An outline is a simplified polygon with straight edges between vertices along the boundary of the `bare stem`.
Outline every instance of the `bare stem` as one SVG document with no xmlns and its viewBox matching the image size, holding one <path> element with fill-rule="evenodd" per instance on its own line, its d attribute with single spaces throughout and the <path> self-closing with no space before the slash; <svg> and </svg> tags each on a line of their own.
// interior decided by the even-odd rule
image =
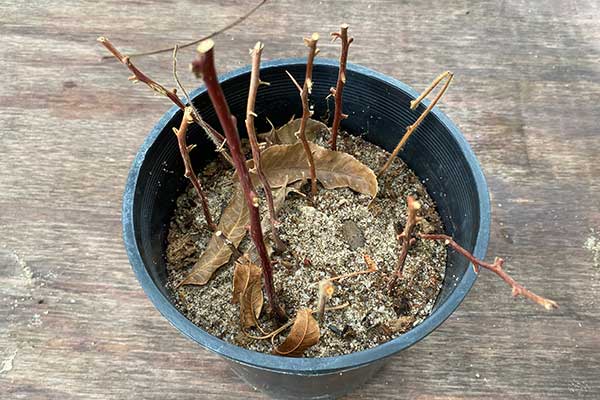
<svg viewBox="0 0 600 400">
<path fill-rule="evenodd" d="M 372 259 L 368 254 L 364 254 L 363 256 L 368 268 L 365 270 L 357 271 L 350 273 L 339 275 L 322 281 L 320 282 L 327 281 L 331 282 L 338 281 L 363 274 L 365 274 L 378 271 L 377 265 L 375 263 Z"/>
<path fill-rule="evenodd" d="M 417 234 L 421 239 L 443 241 L 445 245 L 448 245 L 469 260 L 473 265 L 476 273 L 479 273 L 479 267 L 485 268 L 495 273 L 507 283 L 512 289 L 512 294 L 514 297 L 521 296 L 527 298 L 548 310 L 560 307 L 555 301 L 544 298 L 528 290 L 517 282 L 503 269 L 504 259 L 496 257 L 493 264 L 488 263 L 478 259 L 454 241 L 452 237 L 442 234 Z"/>
<path fill-rule="evenodd" d="M 188 92 L 181 82 L 177 72 L 177 55 L 179 48 L 176 44 L 173 50 L 172 61 L 173 69 L 172 67 L 173 76 L 179 88 L 183 93 L 187 101 L 187 105 L 191 107 L 193 120 L 202 128 L 209 133 L 208 136 L 216 147 L 218 153 L 220 153 L 232 166 L 233 163 L 225 147 L 225 141 L 223 137 L 207 123 L 203 119 L 194 104 Z"/>
<path fill-rule="evenodd" d="M 241 187 L 243 191 L 249 212 L 251 237 L 260 257 L 266 292 L 272 309 L 281 320 L 286 318 L 285 313 L 279 304 L 274 288 L 272 267 L 265 244 L 262 232 L 258 207 L 259 201 L 254 189 L 242 151 L 240 138 L 237 130 L 235 117 L 231 113 L 225 97 L 218 80 L 214 62 L 214 42 L 210 39 L 197 46 L 198 57 L 194 62 L 196 68 L 200 71 L 210 98 L 226 137 Z"/>
<path fill-rule="evenodd" d="M 340 32 L 335 32 L 331 33 L 333 40 L 340 39 L 341 43 L 340 66 L 339 64 L 338 78 L 336 88 L 331 88 L 330 91 L 335 100 L 335 105 L 334 118 L 331 131 L 331 140 L 330 138 L 331 149 L 335 151 L 337 146 L 337 138 L 341 121 L 343 119 L 349 118 L 347 114 L 343 114 L 342 107 L 342 99 L 343 91 L 346 81 L 346 69 L 349 46 L 353 42 L 353 38 L 348 36 L 348 24 L 342 24 L 340 28 Z"/>
<path fill-rule="evenodd" d="M 105 37 L 100 37 L 96 40 L 101 43 L 105 48 L 111 52 L 113 56 L 130 70 L 133 75 L 129 79 L 133 81 L 139 81 L 144 83 L 157 93 L 167 97 L 182 110 L 184 110 L 185 106 L 174 91 L 170 91 L 150 78 L 137 68 L 131 61 L 129 57 L 124 55 Z"/>
<path fill-rule="evenodd" d="M 317 312 L 317 321 L 321 322 L 323 319 L 325 311 L 327 301 L 331 298 L 334 292 L 335 288 L 333 284 L 330 279 L 326 279 L 319 282 L 319 290 Z"/>
<path fill-rule="evenodd" d="M 443 86 L 434 99 L 422 114 L 418 118 L 415 123 L 406 128 L 406 132 L 378 174 L 378 178 L 382 176 L 390 166 L 395 158 L 402 149 L 412 134 L 435 106 L 444 94 L 449 86 L 453 78 L 453 74 L 448 71 L 439 76 L 423 93 L 417 100 L 411 102 L 411 109 L 415 109 L 417 104 L 415 101 L 419 102 L 429 94 L 433 88 L 437 86 L 444 77 L 448 78 Z"/>
<path fill-rule="evenodd" d="M 169 90 L 146 75 L 133 64 L 128 56 L 123 55 L 106 37 L 100 37 L 96 40 L 101 43 L 104 47 L 110 51 L 114 57 L 129 69 L 134 74 L 129 79 L 133 81 L 138 81 L 142 82 L 152 89 L 155 92 L 168 98 L 182 110 L 185 110 L 185 105 L 177 95 L 175 90 Z M 204 128 L 211 140 L 217 148 L 222 147 L 224 142 L 224 137 L 218 132 L 203 121 L 197 116 L 193 114 L 194 121 Z"/>
<path fill-rule="evenodd" d="M 257 42 L 251 52 L 252 58 L 252 66 L 245 122 L 251 147 L 255 170 L 263 187 L 268 207 L 272 238 L 276 249 L 280 252 L 284 251 L 286 247 L 279 237 L 277 228 L 278 224 L 275 207 L 274 207 L 272 190 L 269 182 L 262 169 L 261 162 L 261 152 L 258 142 L 254 122 L 255 114 L 254 110 L 256 101 L 257 91 L 262 82 L 260 80 L 260 65 L 263 46 L 262 42 Z"/>
<path fill-rule="evenodd" d="M 234 21 L 226 26 L 199 39 L 188 42 L 177 46 L 180 48 L 184 48 L 192 46 L 221 34 L 246 20 L 250 16 L 268 1 L 266 0 L 262 0 L 245 14 L 238 18 Z M 173 51 L 175 47 L 169 47 L 167 48 L 159 49 L 150 51 L 137 53 L 134 53 L 127 55 L 131 58 L 152 55 L 169 52 Z M 104 56 L 101 60 L 109 59 L 109 56 Z"/>
<path fill-rule="evenodd" d="M 313 82 L 312 81 L 312 77 L 314 58 L 318 53 L 317 44 L 319 37 L 318 33 L 313 33 L 311 37 L 304 39 L 305 45 L 309 48 L 309 52 L 307 62 L 305 80 L 300 93 L 303 110 L 298 136 L 302 143 L 305 152 L 307 156 L 310 171 L 311 185 L 311 192 L 313 200 L 317 192 L 317 180 L 314 160 L 305 132 L 308 119 L 311 117 L 312 113 L 309 107 L 309 96 L 312 91 Z"/>
<path fill-rule="evenodd" d="M 435 78 L 432 82 L 421 94 L 418 98 L 410 102 L 410 109 L 412 110 L 416 109 L 420 102 L 424 100 L 435 87 L 444 79 L 452 75 L 451 71 L 445 71 Z"/>
<path fill-rule="evenodd" d="M 331 299 L 335 289 L 334 281 L 340 281 L 344 279 L 372 272 L 378 271 L 377 265 L 368 254 L 364 254 L 364 259 L 368 269 L 340 275 L 322 280 L 318 282 L 319 288 L 319 293 L 317 311 L 317 319 L 319 322 L 323 320 L 324 313 L 330 309 L 337 309 L 334 307 L 326 308 L 326 304 L 329 299 Z"/>
<path fill-rule="evenodd" d="M 398 258 L 393 276 L 391 278 L 388 286 L 390 291 L 395 287 L 397 280 L 402 278 L 403 269 L 408 253 L 409 249 L 414 242 L 413 231 L 419 219 L 417 212 L 421 207 L 420 203 L 411 196 L 407 196 L 407 220 L 402 232 L 397 237 L 401 244 L 401 250 Z"/>
<path fill-rule="evenodd" d="M 206 197 L 201 184 L 193 169 L 186 140 L 187 129 L 189 124 L 192 120 L 192 109 L 188 107 L 185 110 L 179 129 L 173 128 L 174 132 L 176 135 L 180 152 L 182 157 L 185 169 L 185 177 L 189 179 L 197 192 L 203 211 L 206 222 L 210 230 L 214 232 L 218 229 L 213 220 L 209 210 L 207 198 Z"/>
</svg>

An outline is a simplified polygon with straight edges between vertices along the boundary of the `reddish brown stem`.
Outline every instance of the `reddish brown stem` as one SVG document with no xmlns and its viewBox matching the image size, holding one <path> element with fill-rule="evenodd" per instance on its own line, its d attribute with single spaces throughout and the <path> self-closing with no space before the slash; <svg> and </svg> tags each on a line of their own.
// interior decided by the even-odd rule
<svg viewBox="0 0 600 400">
<path fill-rule="evenodd" d="M 197 44 L 201 42 L 212 38 L 230 29 L 243 22 L 263 5 L 268 1 L 266 0 L 262 0 L 245 14 L 238 18 L 234 21 L 226 26 L 201 38 L 177 46 L 181 49 L 192 46 Z M 131 58 L 158 54 L 168 52 L 172 52 L 175 47 L 169 47 L 161 49 L 138 53 L 134 53 L 127 55 Z M 103 60 L 109 57 L 102 57 Z"/>
<path fill-rule="evenodd" d="M 479 273 L 479 267 L 485 268 L 495 273 L 507 283 L 512 289 L 512 294 L 514 297 L 519 296 L 525 297 L 549 310 L 554 308 L 558 308 L 558 304 L 554 301 L 545 298 L 533 293 L 518 283 L 503 269 L 504 259 L 496 257 L 493 264 L 488 263 L 478 259 L 454 241 L 452 237 L 442 234 L 420 234 L 418 235 L 421 239 L 443 241 L 445 245 L 448 245 L 469 260 L 473 265 L 476 273 Z"/>
<path fill-rule="evenodd" d="M 423 113 L 418 118 L 415 122 L 406 129 L 405 133 L 396 147 L 384 165 L 378 173 L 378 177 L 380 177 L 385 173 L 404 146 L 410 137 L 442 97 L 448 88 L 453 78 L 453 74 L 448 71 L 440 75 L 424 92 L 418 99 L 420 101 L 429 94 L 434 87 L 445 77 L 447 77 L 445 84 Z M 415 109 L 418 104 L 413 101 L 411 104 L 411 109 Z"/>
<path fill-rule="evenodd" d="M 129 57 L 124 55 L 105 37 L 99 37 L 97 40 L 108 50 L 112 53 L 112 55 L 132 72 L 133 76 L 130 77 L 130 80 L 143 82 L 155 92 L 168 98 L 177 106 L 181 109 L 185 110 L 185 105 L 180 99 L 174 90 L 169 90 L 146 75 L 135 66 L 131 61 Z M 223 146 L 224 138 L 222 135 L 200 118 L 200 116 L 195 113 L 191 115 L 194 117 L 194 122 L 198 123 L 206 132 L 217 148 Z"/>
<path fill-rule="evenodd" d="M 263 187 L 267 203 L 271 228 L 271 233 L 275 247 L 280 252 L 284 251 L 286 247 L 279 237 L 278 233 L 276 213 L 273 201 L 273 196 L 270 184 L 262 169 L 261 162 L 261 153 L 258 142 L 254 122 L 255 115 L 254 111 L 258 89 L 262 82 L 260 80 L 260 65 L 263 46 L 262 42 L 257 42 L 251 53 L 252 57 L 252 66 L 245 122 L 251 147 L 254 163 L 254 167 Z"/>
<path fill-rule="evenodd" d="M 279 304 L 274 288 L 272 267 L 263 238 L 258 207 L 258 201 L 241 148 L 241 141 L 237 130 L 235 117 L 231 114 L 225 97 L 218 80 L 214 62 L 214 43 L 211 39 L 200 43 L 197 49 L 198 57 L 194 62 L 194 67 L 200 71 L 210 98 L 226 137 L 241 187 L 243 191 L 249 212 L 251 237 L 260 257 L 266 291 L 272 310 L 282 319 L 286 318 L 285 313 Z"/>
<path fill-rule="evenodd" d="M 407 220 L 402 232 L 397 237 L 401 244 L 401 250 L 396 264 L 395 271 L 389 283 L 389 291 L 393 290 L 397 282 L 397 280 L 402 278 L 403 268 L 410 248 L 414 239 L 413 236 L 413 231 L 419 218 L 417 213 L 421 206 L 419 202 L 412 196 L 407 196 Z"/>
<path fill-rule="evenodd" d="M 192 121 L 192 109 L 188 107 L 185 110 L 179 129 L 173 129 L 176 135 L 181 156 L 183 160 L 185 170 L 184 175 L 190 180 L 196 191 L 200 200 L 206 222 L 210 230 L 214 232 L 217 230 L 217 226 L 214 222 L 209 211 L 208 202 L 200 182 L 192 167 L 191 160 L 189 154 L 189 149 L 187 145 L 186 136 L 189 123 Z"/>
<path fill-rule="evenodd" d="M 353 42 L 353 38 L 348 36 L 348 24 L 342 24 L 340 28 L 340 32 L 336 32 L 330 33 L 334 40 L 339 38 L 341 42 L 341 50 L 337 84 L 335 89 L 331 87 L 330 91 L 335 100 L 335 105 L 334 118 L 331 131 L 331 140 L 330 138 L 331 149 L 335 151 L 337 147 L 337 138 L 341 121 L 349 116 L 342 112 L 342 99 L 343 91 L 346 81 L 346 69 L 349 46 Z"/>
<path fill-rule="evenodd" d="M 130 80 L 136 80 L 142 82 L 148 86 L 154 91 L 167 97 L 182 110 L 186 107 L 173 90 L 171 91 L 167 89 L 147 76 L 141 71 L 131 62 L 129 57 L 124 55 L 105 37 L 100 37 L 96 40 L 101 43 L 104 47 L 112 53 L 114 57 L 129 69 L 133 74 Z"/>
<path fill-rule="evenodd" d="M 319 37 L 318 33 L 313 33 L 311 37 L 304 39 L 305 45 L 309 48 L 309 52 L 307 62 L 305 80 L 300 92 L 303 110 L 298 136 L 302 143 L 305 152 L 307 156 L 310 171 L 311 185 L 311 192 L 313 200 L 317 192 L 317 183 L 316 170 L 314 160 L 305 132 L 308 119 L 311 117 L 312 113 L 309 106 L 309 96 L 312 91 L 312 77 L 314 58 L 318 53 L 317 44 Z"/>
<path fill-rule="evenodd" d="M 172 57 L 172 67 L 173 76 L 179 88 L 183 93 L 186 99 L 188 105 L 192 110 L 192 118 L 205 132 L 209 132 L 208 136 L 216 147 L 216 151 L 231 165 L 233 166 L 233 162 L 225 147 L 225 140 L 219 140 L 218 137 L 223 137 L 202 119 L 188 92 L 181 82 L 178 75 L 177 68 L 177 54 L 180 47 L 175 46 Z"/>
</svg>

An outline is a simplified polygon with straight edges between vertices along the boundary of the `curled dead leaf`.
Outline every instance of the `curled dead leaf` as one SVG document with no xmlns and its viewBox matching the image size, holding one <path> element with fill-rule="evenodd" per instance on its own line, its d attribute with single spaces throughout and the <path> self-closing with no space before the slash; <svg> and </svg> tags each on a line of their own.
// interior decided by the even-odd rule
<svg viewBox="0 0 600 400">
<path fill-rule="evenodd" d="M 243 328 L 249 328 L 257 325 L 257 320 L 261 312 L 264 300 L 262 290 L 262 269 L 256 265 L 249 262 L 243 263 L 237 263 L 234 271 L 233 284 L 233 296 L 232 303 L 240 303 L 240 321 Z"/>
<path fill-rule="evenodd" d="M 312 315 L 312 310 L 308 309 L 300 309 L 297 314 L 289 334 L 281 345 L 274 348 L 274 353 L 281 355 L 293 357 L 298 357 L 302 355 L 306 349 L 318 343 L 320 336 L 320 329 L 318 324 Z"/>
<path fill-rule="evenodd" d="M 352 156 L 346 153 L 327 149 L 313 143 L 309 143 L 315 163 L 317 178 L 326 189 L 331 189 L 347 187 L 357 192 L 376 197 L 378 186 L 376 177 L 372 170 Z M 272 188 L 276 188 L 299 181 L 310 175 L 307 157 L 301 143 L 283 145 L 274 145 L 266 149 L 261 156 L 262 168 Z M 258 183 L 258 177 L 253 173 L 253 181 Z M 248 165 L 252 166 L 251 160 Z"/>
<path fill-rule="evenodd" d="M 291 119 L 289 122 L 277 129 L 273 128 L 267 133 L 259 134 L 258 137 L 266 141 L 269 145 L 274 144 L 293 144 L 298 142 L 299 140 L 295 133 L 299 132 L 301 119 Z M 312 119 L 308 119 L 305 132 L 308 141 L 315 141 L 319 133 L 323 131 L 328 131 L 329 128 L 322 122 Z"/>
<path fill-rule="evenodd" d="M 213 234 L 206 248 L 188 275 L 180 285 L 205 285 L 210 279 L 217 269 L 228 262 L 231 256 L 232 252 L 222 239 Z M 249 213 L 242 192 L 238 188 L 234 192 L 233 198 L 223 212 L 218 225 L 218 231 L 223 232 L 230 241 L 237 247 L 246 234 L 246 227 L 249 223 Z"/>
<path fill-rule="evenodd" d="M 304 197 L 306 196 L 300 191 L 303 182 L 299 180 L 292 184 L 293 185 L 288 185 L 289 179 L 286 177 L 282 186 L 273 190 L 273 202 L 275 210 L 275 214 L 278 215 L 281 210 L 286 199 L 288 194 L 292 193 L 292 192 Z"/>
</svg>

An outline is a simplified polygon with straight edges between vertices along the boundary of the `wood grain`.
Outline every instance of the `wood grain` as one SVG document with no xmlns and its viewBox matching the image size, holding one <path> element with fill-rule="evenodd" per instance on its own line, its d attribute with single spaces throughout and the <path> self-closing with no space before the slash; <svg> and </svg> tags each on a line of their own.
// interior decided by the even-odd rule
<svg viewBox="0 0 600 400">
<path fill-rule="evenodd" d="M 600 237 L 600 148 L 598 114 L 600 99 L 600 3 L 594 0 L 504 1 L 437 0 L 432 2 L 342 0 L 337 2 L 273 0 L 247 21 L 217 39 L 221 72 L 246 64 L 248 50 L 258 40 L 265 41 L 264 59 L 304 55 L 302 37 L 316 30 L 324 35 L 348 21 L 354 40 L 349 59 L 403 80 L 421 90 L 440 72 L 449 68 L 457 75 L 441 106 L 462 129 L 482 163 L 493 198 L 493 222 L 490 253 L 506 256 L 508 270 L 534 290 L 558 301 L 562 309 L 549 313 L 520 300 L 512 300 L 504 283 L 484 271 L 462 307 L 430 337 L 395 358 L 371 383 L 348 398 L 379 399 L 600 399 L 600 268 L 586 240 Z M 147 50 L 199 37 L 229 23 L 253 5 L 246 1 L 48 1 L 26 2 L 10 0 L 0 3 L 0 369 L 0 397 L 11 399 L 67 399 L 265 398 L 238 380 L 221 360 L 180 336 L 152 306 L 133 277 L 121 241 L 120 200 L 129 164 L 148 131 L 170 105 L 144 87 L 127 83 L 127 72 L 119 64 L 97 62 L 104 51 L 94 40 L 104 34 L 125 50 Z M 169 55 L 138 59 L 139 66 L 162 83 L 172 85 Z M 322 56 L 336 58 L 339 45 L 322 42 Z M 180 52 L 180 64 L 192 57 L 192 48 Z M 182 73 L 189 88 L 197 84 L 193 78 Z"/>
</svg>

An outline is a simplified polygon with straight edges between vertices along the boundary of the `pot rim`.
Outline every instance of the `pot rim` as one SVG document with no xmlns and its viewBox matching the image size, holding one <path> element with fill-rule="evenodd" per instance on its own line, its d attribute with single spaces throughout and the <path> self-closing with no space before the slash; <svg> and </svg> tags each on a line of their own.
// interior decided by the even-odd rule
<svg viewBox="0 0 600 400">
<path fill-rule="evenodd" d="M 470 266 L 448 298 L 429 316 L 422 323 L 396 338 L 370 349 L 339 356 L 316 358 L 293 358 L 272 355 L 244 349 L 213 336 L 195 325 L 180 312 L 159 289 L 150 276 L 140 255 L 135 237 L 133 211 L 134 197 L 140 169 L 147 152 L 166 125 L 180 109 L 174 105 L 163 115 L 142 144 L 132 164 L 124 191 L 122 211 L 123 237 L 126 250 L 133 270 L 144 291 L 161 314 L 179 331 L 203 347 L 232 361 L 252 367 L 284 373 L 307 375 L 323 374 L 344 370 L 352 369 L 381 360 L 413 345 L 429 335 L 453 313 L 464 299 L 476 280 L 477 275 Z M 460 148 L 472 172 L 479 199 L 479 228 L 473 253 L 476 258 L 484 258 L 487 249 L 490 231 L 490 202 L 487 184 L 481 168 L 472 150 L 457 126 L 436 106 L 431 111 L 450 132 Z M 357 64 L 347 63 L 347 70 L 382 81 L 407 93 L 415 99 L 419 94 L 413 88 L 396 79 Z M 305 58 L 287 58 L 274 60 L 262 63 L 261 69 L 306 64 Z M 219 76 L 219 83 L 250 72 L 250 66 L 246 66 Z M 331 66 L 338 67 L 338 60 L 320 58 L 315 61 L 315 66 Z M 206 88 L 202 86 L 189 93 L 194 98 L 206 92 Z M 429 101 L 425 99 L 424 104 L 428 105 Z"/>
</svg>

